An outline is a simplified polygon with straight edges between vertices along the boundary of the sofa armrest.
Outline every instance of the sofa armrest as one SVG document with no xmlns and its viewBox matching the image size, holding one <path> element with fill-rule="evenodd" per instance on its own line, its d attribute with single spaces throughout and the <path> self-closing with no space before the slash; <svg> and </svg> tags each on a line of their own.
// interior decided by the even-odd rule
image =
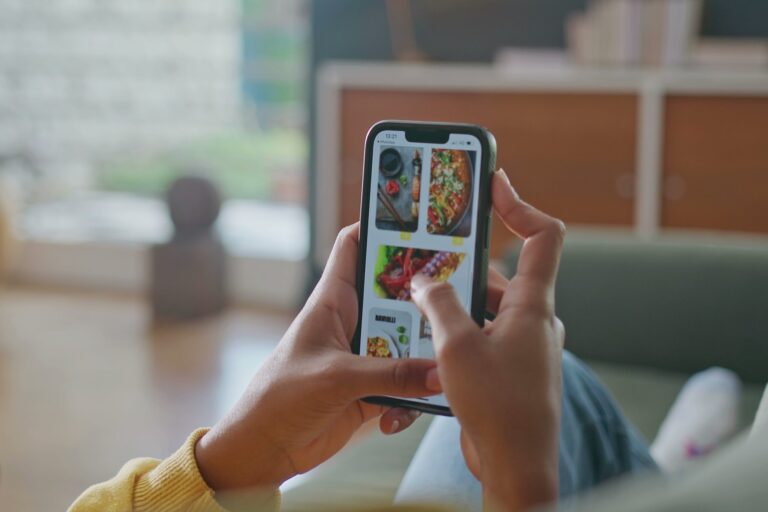
<svg viewBox="0 0 768 512">
<path fill-rule="evenodd" d="M 557 286 L 557 313 L 566 325 L 566 347 L 583 358 L 636 365 L 687 373 L 717 365 L 731 368 L 747 381 L 764 382 L 768 375 L 768 240 L 736 237 L 712 237 L 685 235 L 664 236 L 652 241 L 644 241 L 628 235 L 579 233 L 567 236 Z M 506 259 L 510 269 L 516 268 L 517 251 L 512 251 Z"/>
</svg>

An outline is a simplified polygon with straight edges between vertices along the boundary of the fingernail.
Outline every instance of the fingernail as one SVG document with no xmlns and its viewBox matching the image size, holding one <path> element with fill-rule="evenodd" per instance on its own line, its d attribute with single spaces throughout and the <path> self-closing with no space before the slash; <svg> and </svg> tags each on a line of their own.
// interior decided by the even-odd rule
<svg viewBox="0 0 768 512">
<path fill-rule="evenodd" d="M 398 430 L 400 426 L 400 421 L 398 420 L 394 420 L 390 428 L 390 429 L 389 433 L 392 434 L 396 433 Z"/>
<path fill-rule="evenodd" d="M 425 385 L 427 389 L 431 391 L 438 392 L 442 390 L 437 368 L 432 368 L 426 373 Z"/>
<path fill-rule="evenodd" d="M 511 183 L 509 177 L 505 171 L 501 168 L 499 168 L 496 172 L 497 175 L 505 181 L 512 191 L 516 199 L 519 199 L 519 195 Z"/>
<path fill-rule="evenodd" d="M 407 412 L 411 421 L 414 421 L 420 417 L 422 413 L 421 412 L 414 409 L 412 409 Z"/>
<path fill-rule="evenodd" d="M 428 286 L 431 281 L 430 278 L 421 273 L 416 273 L 411 279 L 411 291 L 412 293 L 422 289 L 427 286 Z"/>
</svg>

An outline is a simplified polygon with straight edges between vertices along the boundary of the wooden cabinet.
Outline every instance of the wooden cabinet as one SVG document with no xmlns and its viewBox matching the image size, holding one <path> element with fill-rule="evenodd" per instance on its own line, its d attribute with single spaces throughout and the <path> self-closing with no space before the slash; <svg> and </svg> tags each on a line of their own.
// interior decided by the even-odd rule
<svg viewBox="0 0 768 512">
<path fill-rule="evenodd" d="M 672 95 L 665 98 L 662 172 L 663 172 L 662 191 L 661 226 L 671 228 L 695 228 L 768 233 L 768 96 L 736 96 L 714 95 L 700 96 Z"/>
<path fill-rule="evenodd" d="M 572 223 L 632 226 L 633 206 L 631 197 L 620 190 L 622 181 L 634 182 L 636 99 L 633 95 L 605 94 L 553 94 L 494 92 L 483 94 L 475 92 L 452 92 L 432 93 L 415 90 L 385 91 L 370 89 L 341 92 L 341 197 L 359 199 L 363 162 L 363 145 L 365 133 L 372 124 L 381 119 L 422 119 L 436 121 L 462 121 L 486 126 L 496 136 L 498 148 L 498 166 L 505 169 L 520 194 L 542 209 Z M 513 237 L 500 223 L 494 223 L 492 237 L 492 255 L 499 255 Z M 359 201 L 341 201 L 340 226 L 354 222 L 359 218 Z"/>
<path fill-rule="evenodd" d="M 498 165 L 506 170 L 522 197 L 563 220 L 570 226 L 604 226 L 633 228 L 641 235 L 652 236 L 663 228 L 687 228 L 768 233 L 768 74 L 733 75 L 665 74 L 625 71 L 586 71 L 504 74 L 486 66 L 441 66 L 333 64 L 322 70 L 318 81 L 317 156 L 314 222 L 316 263 L 324 262 L 338 228 L 359 219 L 364 136 L 371 125 L 382 118 L 465 122 L 483 125 L 493 132 L 498 142 Z M 514 238 L 496 221 L 492 234 L 491 255 L 498 258 Z"/>
</svg>

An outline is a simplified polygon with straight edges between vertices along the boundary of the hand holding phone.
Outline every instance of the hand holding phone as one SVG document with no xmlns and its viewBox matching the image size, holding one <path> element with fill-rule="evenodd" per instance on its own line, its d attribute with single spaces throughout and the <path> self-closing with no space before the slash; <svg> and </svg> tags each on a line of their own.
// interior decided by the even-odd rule
<svg viewBox="0 0 768 512">
<path fill-rule="evenodd" d="M 357 319 L 356 262 L 358 250 L 358 227 L 354 225 L 343 229 L 337 238 L 322 277 L 296 319 L 256 374 L 236 405 L 196 445 L 196 457 L 199 469 L 207 484 L 215 490 L 276 487 L 297 474 L 306 472 L 326 460 L 347 444 L 353 434 L 370 419 L 379 418 L 381 431 L 390 434 L 406 429 L 416 418 L 412 411 L 360 402 L 361 398 L 374 394 L 389 394 L 412 397 L 429 395 L 439 391 L 439 382 L 434 375 L 436 362 L 423 359 L 394 360 L 390 359 L 365 360 L 352 353 L 350 347 Z"/>
<path fill-rule="evenodd" d="M 563 224 L 520 200 L 501 170 L 493 178 L 493 206 L 506 226 L 525 240 L 515 276 L 507 282 L 495 273 L 488 288 L 493 291 L 488 307 L 497 317 L 481 328 L 466 313 L 454 288 L 419 275 L 413 278 L 411 289 L 414 301 L 432 323 L 438 371 L 444 392 L 461 426 L 461 445 L 465 461 L 472 472 L 482 483 L 487 508 L 494 510 L 516 510 L 555 501 L 558 489 L 558 440 L 561 405 L 561 362 L 564 337 L 563 325 L 555 315 L 555 282 L 564 235 Z"/>
<path fill-rule="evenodd" d="M 434 358 L 431 325 L 411 300 L 411 282 L 414 275 L 423 275 L 440 282 L 448 282 L 456 289 L 461 303 L 480 326 L 484 320 L 490 202 L 490 183 L 496 155 L 494 137 L 486 130 L 474 125 L 392 121 L 378 123 L 370 129 L 366 139 L 357 284 L 359 300 L 358 328 L 353 341 L 353 350 L 364 357 L 397 359 Z M 439 414 L 451 414 L 444 395 L 412 399 L 390 396 L 370 397 L 366 400 L 381 404 L 408 407 Z"/>
<path fill-rule="evenodd" d="M 363 246 L 356 226 L 345 228 L 338 238 L 322 278 L 304 308 L 230 413 L 197 443 L 195 454 L 198 466 L 207 483 L 215 490 L 279 486 L 283 481 L 326 460 L 347 443 L 353 432 L 369 419 L 379 416 L 383 432 L 400 431 L 414 420 L 404 410 L 359 402 L 372 393 L 410 403 L 405 397 L 419 400 L 436 392 L 441 381 L 462 427 L 462 446 L 469 467 L 482 482 L 487 500 L 502 510 L 553 500 L 557 492 L 557 438 L 560 386 L 559 358 L 563 339 L 563 327 L 554 316 L 554 285 L 563 233 L 562 224 L 520 201 L 507 181 L 499 174 L 493 177 L 493 204 L 503 223 L 526 240 L 519 261 L 518 274 L 510 281 L 491 271 L 488 284 L 488 309 L 499 312 L 496 321 L 481 328 L 473 300 L 470 315 L 458 289 L 425 277 L 415 279 L 409 289 L 412 300 L 435 326 L 434 341 L 440 379 L 434 382 L 435 362 L 424 358 L 363 358 L 349 346 L 359 332 L 360 269 L 354 265 Z"/>
</svg>

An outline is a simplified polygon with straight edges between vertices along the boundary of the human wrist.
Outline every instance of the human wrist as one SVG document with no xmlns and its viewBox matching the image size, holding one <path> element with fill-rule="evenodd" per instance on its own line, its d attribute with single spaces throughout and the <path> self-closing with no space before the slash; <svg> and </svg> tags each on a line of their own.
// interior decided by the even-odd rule
<svg viewBox="0 0 768 512">
<path fill-rule="evenodd" d="M 207 485 L 216 492 L 244 489 L 253 489 L 276 490 L 290 475 L 276 455 L 276 450 L 262 440 L 255 433 L 240 441 L 235 432 L 214 428 L 199 439 L 195 447 L 195 458 L 200 472 Z"/>
<path fill-rule="evenodd" d="M 519 511 L 526 510 L 534 506 L 556 502 L 558 495 L 558 476 L 557 467 L 553 468 L 549 467 L 527 468 L 523 469 L 517 468 L 506 469 L 501 467 L 485 469 L 481 478 L 486 511 Z"/>
<path fill-rule="evenodd" d="M 486 507 L 490 510 L 524 510 L 534 506 L 556 501 L 559 489 L 558 430 L 546 428 L 548 421 L 542 421 L 537 431 L 524 436 L 525 442 L 513 442 L 507 437 L 507 443 L 500 443 L 492 449 L 482 450 L 481 455 L 480 474 L 487 503 L 497 505 Z"/>
</svg>

